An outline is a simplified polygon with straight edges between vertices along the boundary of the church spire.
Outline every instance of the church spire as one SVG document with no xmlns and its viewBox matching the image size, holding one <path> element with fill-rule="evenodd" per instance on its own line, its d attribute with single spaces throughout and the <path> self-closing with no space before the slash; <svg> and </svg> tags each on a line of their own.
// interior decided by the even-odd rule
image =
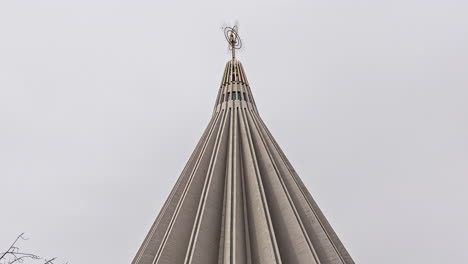
<svg viewBox="0 0 468 264">
<path fill-rule="evenodd" d="M 287 158 L 259 115 L 242 65 L 235 57 L 235 50 L 242 45 L 236 31 L 232 28 L 225 34 L 232 49 L 232 59 L 226 65 L 212 117 L 206 129 L 134 259 L 132 264 L 355 264 Z"/>
</svg>

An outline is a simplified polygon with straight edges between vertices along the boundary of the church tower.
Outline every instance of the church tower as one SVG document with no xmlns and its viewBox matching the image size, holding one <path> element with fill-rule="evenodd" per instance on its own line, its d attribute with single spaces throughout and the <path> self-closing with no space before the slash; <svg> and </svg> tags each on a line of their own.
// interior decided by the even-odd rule
<svg viewBox="0 0 468 264">
<path fill-rule="evenodd" d="M 346 264 L 355 263 L 352 259 L 260 117 L 242 64 L 235 57 L 235 50 L 242 46 L 235 27 L 225 29 L 225 34 L 232 50 L 232 60 L 227 62 L 218 93 L 212 118 L 134 259 L 132 264 Z"/>
</svg>

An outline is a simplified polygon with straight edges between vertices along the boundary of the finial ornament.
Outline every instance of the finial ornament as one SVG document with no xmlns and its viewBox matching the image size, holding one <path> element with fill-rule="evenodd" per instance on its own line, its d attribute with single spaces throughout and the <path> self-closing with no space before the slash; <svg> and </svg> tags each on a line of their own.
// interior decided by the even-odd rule
<svg viewBox="0 0 468 264">
<path fill-rule="evenodd" d="M 232 27 L 225 27 L 224 30 L 225 37 L 229 44 L 229 48 L 232 52 L 232 59 L 235 60 L 235 51 L 236 49 L 240 49 L 242 46 L 242 42 L 240 37 L 238 33 L 238 27 L 236 26 Z"/>
</svg>

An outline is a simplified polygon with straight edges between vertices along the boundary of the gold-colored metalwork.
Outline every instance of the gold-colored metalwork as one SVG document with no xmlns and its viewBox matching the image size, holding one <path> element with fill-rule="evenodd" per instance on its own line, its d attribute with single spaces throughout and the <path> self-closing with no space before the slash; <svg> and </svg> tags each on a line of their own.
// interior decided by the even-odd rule
<svg viewBox="0 0 468 264">
<path fill-rule="evenodd" d="M 236 26 L 232 27 L 225 27 L 224 30 L 225 37 L 229 44 L 229 48 L 231 49 L 232 53 L 232 60 L 235 60 L 235 51 L 236 49 L 240 49 L 242 46 L 242 42 L 238 33 L 238 27 Z"/>
</svg>

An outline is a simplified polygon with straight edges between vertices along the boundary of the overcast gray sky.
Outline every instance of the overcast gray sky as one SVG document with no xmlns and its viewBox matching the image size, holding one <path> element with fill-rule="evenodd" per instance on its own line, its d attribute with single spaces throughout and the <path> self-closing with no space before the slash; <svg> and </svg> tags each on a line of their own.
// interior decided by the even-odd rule
<svg viewBox="0 0 468 264">
<path fill-rule="evenodd" d="M 326 1 L 137 1 L 95 0 L 65 1 L 1 0 L 0 9 L 0 248 L 4 248 L 19 232 L 26 232 L 30 240 L 23 243 L 24 247 L 44 256 L 56 256 L 72 264 L 130 263 L 209 120 L 225 63 L 230 58 L 220 26 L 238 18 L 245 48 L 240 55 L 262 117 L 357 263 L 379 264 L 396 263 L 468 263 L 468 63 L 468 2 L 460 0 Z"/>
</svg>

